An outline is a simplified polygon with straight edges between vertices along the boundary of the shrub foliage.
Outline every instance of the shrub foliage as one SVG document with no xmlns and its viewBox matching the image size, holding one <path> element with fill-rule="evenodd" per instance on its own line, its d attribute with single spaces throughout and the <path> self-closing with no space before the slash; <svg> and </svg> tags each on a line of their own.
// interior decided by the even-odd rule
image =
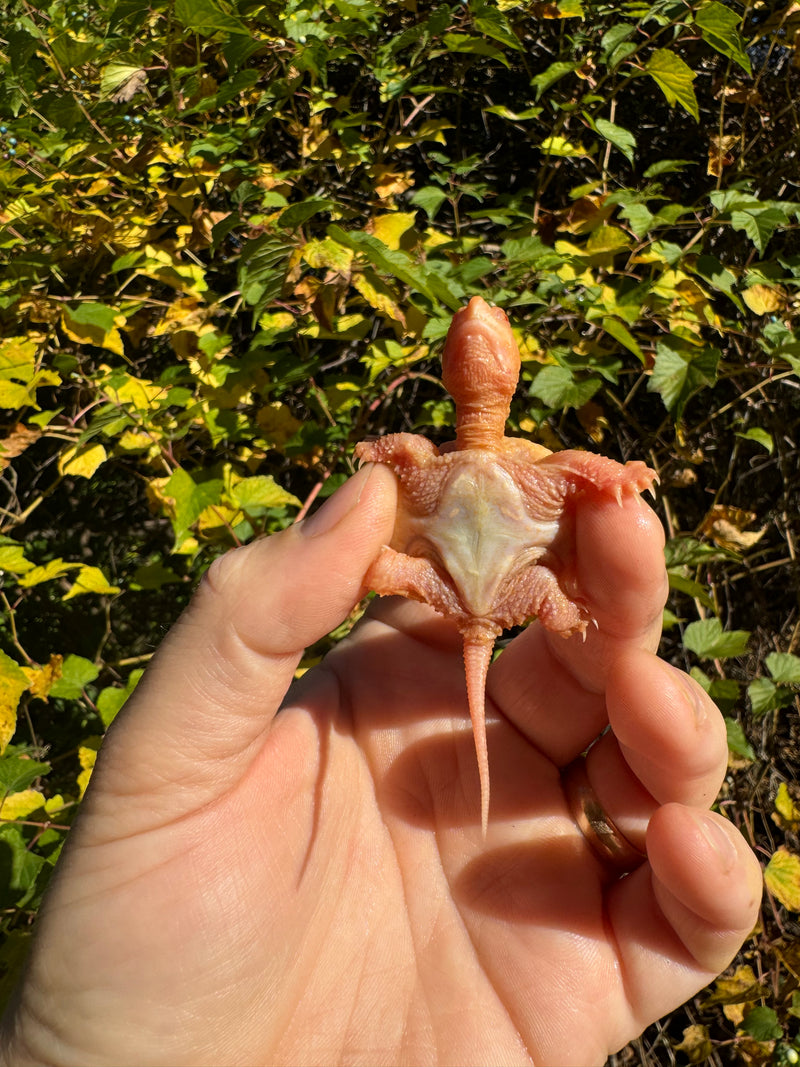
<svg viewBox="0 0 800 1067">
<path fill-rule="evenodd" d="M 418 3 L 414 0 L 88 0 L 6 0 L 0 43 L 0 456 L 3 493 L 0 515 L 0 887 L 5 991 L 14 978 L 43 889 L 85 788 L 101 738 L 202 572 L 220 552 L 293 522 L 352 473 L 352 444 L 366 435 L 406 429 L 446 439 L 454 412 L 437 376 L 439 346 L 453 312 L 476 292 L 508 310 L 521 347 L 524 377 L 512 411 L 513 430 L 553 447 L 588 447 L 657 467 L 672 591 L 663 652 L 701 679 L 727 715 L 732 761 L 719 809 L 739 824 L 764 857 L 767 891 L 764 921 L 727 978 L 643 1038 L 640 1061 L 673 1063 L 675 1046 L 692 1062 L 735 1052 L 749 1062 L 792 1062 L 800 1003 L 800 953 L 790 936 L 800 904 L 797 691 L 800 335 L 797 330 L 800 114 L 800 10 L 785 0 L 581 0 Z"/>
</svg>

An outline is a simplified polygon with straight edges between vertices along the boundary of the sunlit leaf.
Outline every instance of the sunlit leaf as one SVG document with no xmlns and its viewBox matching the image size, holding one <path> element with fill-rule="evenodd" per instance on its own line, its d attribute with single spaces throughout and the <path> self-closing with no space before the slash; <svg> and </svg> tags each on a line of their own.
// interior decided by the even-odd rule
<svg viewBox="0 0 800 1067">
<path fill-rule="evenodd" d="M 781 845 L 773 854 L 764 871 L 764 881 L 767 888 L 784 906 L 793 911 L 800 912 L 800 857 Z"/>
<path fill-rule="evenodd" d="M 97 444 L 83 447 L 76 446 L 66 449 L 59 457 L 58 465 L 59 473 L 66 476 L 77 476 L 89 479 L 107 459 L 107 453 L 103 445 Z"/>
<path fill-rule="evenodd" d="M 91 594 L 112 595 L 120 592 L 120 587 L 110 584 L 100 568 L 89 565 L 82 565 L 71 587 L 62 599 L 68 601 L 79 595 Z"/>
<path fill-rule="evenodd" d="M 0 754 L 4 751 L 16 731 L 17 709 L 21 695 L 29 688 L 29 680 L 17 662 L 0 650 Z"/>
<path fill-rule="evenodd" d="M 693 622 L 685 629 L 683 643 L 686 648 L 702 658 L 719 659 L 741 656 L 745 653 L 750 635 L 750 631 L 740 630 L 725 631 L 719 619 L 710 618 Z"/>
<path fill-rule="evenodd" d="M 79 304 L 74 308 L 65 308 L 62 313 L 61 326 L 68 337 L 79 344 L 90 345 L 110 351 L 120 356 L 124 354 L 124 348 L 119 328 L 126 320 L 111 308 L 101 303 L 85 302 Z"/>
<path fill-rule="evenodd" d="M 55 681 L 50 690 L 50 696 L 63 699 L 75 700 L 82 696 L 84 688 L 96 679 L 100 673 L 97 665 L 84 657 L 77 655 L 69 655 L 64 658 L 60 677 Z"/>
<path fill-rule="evenodd" d="M 699 108 L 693 85 L 695 74 L 689 66 L 674 52 L 668 49 L 656 49 L 645 64 L 645 70 L 655 81 L 664 94 L 670 105 L 680 104 L 695 120 L 699 120 Z"/>
<path fill-rule="evenodd" d="M 630 131 L 605 119 L 597 118 L 594 123 L 597 132 L 606 140 L 621 151 L 629 161 L 633 162 L 635 148 L 637 143 L 636 138 Z"/>
<path fill-rule="evenodd" d="M 747 74 L 751 74 L 751 64 L 746 52 L 739 28 L 742 17 L 729 7 L 714 0 L 703 4 L 695 14 L 694 21 L 700 27 L 703 37 L 713 48 L 732 59 L 742 67 Z"/>
</svg>

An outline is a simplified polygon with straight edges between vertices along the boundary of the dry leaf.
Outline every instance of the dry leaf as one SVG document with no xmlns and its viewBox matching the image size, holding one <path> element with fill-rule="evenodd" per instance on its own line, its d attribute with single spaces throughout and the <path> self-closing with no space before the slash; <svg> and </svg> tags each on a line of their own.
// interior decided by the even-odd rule
<svg viewBox="0 0 800 1067">
<path fill-rule="evenodd" d="M 13 458 L 21 454 L 31 445 L 42 436 L 42 431 L 37 428 L 30 428 L 21 423 L 17 423 L 12 433 L 0 441 L 0 470 L 5 469 Z"/>
<path fill-rule="evenodd" d="M 706 516 L 700 528 L 700 532 L 722 548 L 741 553 L 751 548 L 759 541 L 766 531 L 766 525 L 758 531 L 747 531 L 746 527 L 756 520 L 755 513 L 727 505 L 714 505 Z"/>
<path fill-rule="evenodd" d="M 716 135 L 709 138 L 707 173 L 713 176 L 719 176 L 725 167 L 732 165 L 735 159 L 732 150 L 739 138 L 734 135 L 726 135 L 720 136 Z"/>
</svg>

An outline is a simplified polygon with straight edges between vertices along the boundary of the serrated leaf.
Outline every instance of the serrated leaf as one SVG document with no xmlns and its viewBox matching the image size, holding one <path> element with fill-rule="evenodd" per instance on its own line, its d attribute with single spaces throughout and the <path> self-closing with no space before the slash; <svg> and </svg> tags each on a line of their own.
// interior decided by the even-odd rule
<svg viewBox="0 0 800 1067">
<path fill-rule="evenodd" d="M 568 368 L 557 366 L 545 366 L 537 374 L 530 387 L 530 394 L 538 398 L 549 407 L 557 410 L 570 407 L 580 408 L 595 394 L 602 384 L 599 378 L 591 377 L 582 381 L 576 380 Z"/>
<path fill-rule="evenodd" d="M 49 696 L 71 700 L 78 699 L 82 696 L 84 688 L 98 677 L 99 669 L 95 663 L 83 657 L 71 654 L 65 657 L 62 666 L 61 677 L 52 685 Z"/>
<path fill-rule="evenodd" d="M 695 14 L 695 22 L 700 28 L 704 40 L 716 50 L 734 60 L 747 74 L 751 74 L 751 65 L 739 29 L 741 18 L 735 11 L 721 3 L 713 1 L 703 5 Z"/>
<path fill-rule="evenodd" d="M 731 212 L 731 225 L 733 229 L 745 232 L 762 255 L 765 248 L 776 229 L 787 224 L 788 220 L 785 212 L 775 208 L 764 208 L 762 209 L 753 209 L 735 210 Z"/>
<path fill-rule="evenodd" d="M 697 122 L 699 118 L 699 108 L 693 85 L 695 75 L 691 68 L 675 53 L 667 49 L 658 49 L 652 53 L 644 69 L 656 82 L 670 105 L 680 104 Z"/>
<path fill-rule="evenodd" d="M 27 588 L 61 577 L 73 569 L 77 568 L 80 564 L 67 562 L 62 559 L 57 558 L 43 565 L 35 566 L 26 572 L 18 578 L 18 585 Z"/>
<path fill-rule="evenodd" d="M 739 630 L 725 631 L 719 619 L 711 618 L 693 622 L 685 629 L 683 643 L 686 648 L 702 658 L 713 659 L 723 659 L 745 654 L 751 631 Z"/>
<path fill-rule="evenodd" d="M 411 201 L 425 212 L 429 220 L 433 220 L 439 209 L 446 200 L 448 195 L 439 187 L 429 185 L 416 190 L 411 197 Z"/>
<path fill-rule="evenodd" d="M 107 452 L 103 445 L 97 444 L 81 447 L 77 446 L 68 448 L 59 456 L 58 465 L 59 473 L 66 476 L 76 476 L 90 479 L 96 471 L 107 460 Z"/>
<path fill-rule="evenodd" d="M 18 663 L 0 650 L 0 753 L 3 752 L 14 735 L 16 729 L 17 715 L 17 709 L 21 696 L 29 687 L 30 681 Z"/>
<path fill-rule="evenodd" d="M 764 871 L 764 881 L 767 888 L 784 906 L 793 911 L 800 912 L 800 857 L 781 845 L 773 854 Z"/>
<path fill-rule="evenodd" d="M 25 558 L 23 545 L 15 543 L 0 543 L 0 572 L 6 572 L 19 575 L 24 574 L 34 568 L 34 564 Z"/>
<path fill-rule="evenodd" d="M 792 685 L 800 685 L 800 657 L 791 653 L 776 653 L 768 654 L 765 661 L 767 667 L 774 681 L 779 684 Z"/>
<path fill-rule="evenodd" d="M 708 1028 L 701 1024 L 692 1024 L 684 1029 L 681 1042 L 675 1045 L 675 1050 L 683 1053 L 690 1064 L 703 1064 L 713 1052 L 713 1047 Z"/>
<path fill-rule="evenodd" d="M 740 1029 L 749 1034 L 755 1041 L 764 1042 L 779 1039 L 783 1034 L 783 1030 L 779 1022 L 775 1010 L 767 1006 L 758 1005 L 754 1007 L 745 1014 Z"/>
<path fill-rule="evenodd" d="M 800 808 L 791 796 L 786 782 L 780 782 L 774 802 L 775 814 L 772 819 L 784 829 L 795 834 L 800 827 Z"/>
<path fill-rule="evenodd" d="M 152 564 L 144 565 L 137 568 L 130 583 L 130 589 L 136 591 L 159 589 L 164 585 L 179 582 L 181 578 L 170 568 L 158 561 Z"/>
<path fill-rule="evenodd" d="M 256 508 L 274 508 L 286 506 L 301 507 L 301 501 L 295 496 L 283 488 L 270 475 L 258 475 L 242 479 L 231 489 L 230 496 L 234 503 L 245 511 Z"/>
<path fill-rule="evenodd" d="M 778 687 L 772 680 L 765 678 L 757 678 L 749 683 L 747 690 L 751 705 L 753 714 L 757 719 L 770 711 L 774 711 L 791 704 L 793 697 L 793 690 L 783 687 Z"/>
<path fill-rule="evenodd" d="M 62 597 L 62 601 L 68 601 L 77 596 L 88 594 L 111 595 L 120 592 L 120 587 L 110 584 L 100 568 L 82 564 L 74 582 L 66 594 Z"/>
<path fill-rule="evenodd" d="M 634 158 L 634 150 L 637 144 L 635 136 L 630 131 L 607 120 L 598 117 L 594 123 L 597 132 L 606 140 L 621 151 L 631 163 Z"/>
<path fill-rule="evenodd" d="M 224 484 L 222 479 L 216 478 L 195 482 L 191 475 L 182 468 L 178 468 L 162 486 L 159 495 L 167 502 L 175 535 L 176 544 L 180 545 L 205 508 L 213 504 L 219 503 Z"/>
<path fill-rule="evenodd" d="M 696 348 L 671 339 L 667 341 L 658 341 L 652 374 L 648 383 L 648 390 L 660 393 L 666 409 L 673 413 L 677 421 L 682 417 L 684 407 L 690 398 L 699 388 L 715 385 L 718 365 L 721 354 L 718 349 L 708 347 Z"/>
</svg>

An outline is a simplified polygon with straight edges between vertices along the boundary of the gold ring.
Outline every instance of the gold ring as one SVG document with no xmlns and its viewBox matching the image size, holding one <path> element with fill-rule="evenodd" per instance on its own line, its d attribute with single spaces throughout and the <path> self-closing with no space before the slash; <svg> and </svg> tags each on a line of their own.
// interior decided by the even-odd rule
<svg viewBox="0 0 800 1067">
<path fill-rule="evenodd" d="M 579 829 L 603 865 L 618 877 L 640 866 L 647 856 L 626 838 L 605 811 L 589 781 L 584 757 L 579 757 L 566 767 L 562 773 L 562 780 L 569 809 Z"/>
</svg>

